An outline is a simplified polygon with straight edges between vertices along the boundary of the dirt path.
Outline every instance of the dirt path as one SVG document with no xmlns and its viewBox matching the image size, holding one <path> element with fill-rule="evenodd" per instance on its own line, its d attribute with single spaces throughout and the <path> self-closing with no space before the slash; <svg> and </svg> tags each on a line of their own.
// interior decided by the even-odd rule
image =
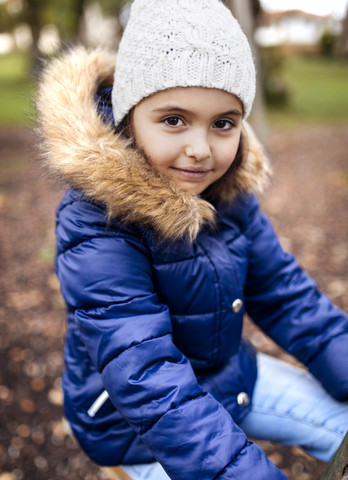
<svg viewBox="0 0 348 480">
<path fill-rule="evenodd" d="M 63 189 L 55 185 L 44 176 L 31 152 L 35 141 L 28 132 L 0 131 L 0 330 L 1 373 L 0 380 L 0 480 L 96 480 L 104 478 L 96 467 L 82 454 L 71 439 L 66 436 L 61 421 L 62 414 L 60 384 L 65 313 L 53 267 L 54 255 L 54 211 Z M 264 208 L 271 217 L 284 245 L 295 253 L 301 263 L 340 307 L 348 311 L 348 224 L 347 220 L 348 200 L 348 127 L 323 126 L 301 132 L 272 134 L 270 149 L 274 171 L 274 183 L 263 199 Z M 274 462 L 293 480 L 318 480 L 325 465 L 307 456 L 299 448 L 281 448 L 268 442 L 261 442 L 262 446 Z M 246 332 L 260 349 L 293 361 L 247 322 Z"/>
</svg>

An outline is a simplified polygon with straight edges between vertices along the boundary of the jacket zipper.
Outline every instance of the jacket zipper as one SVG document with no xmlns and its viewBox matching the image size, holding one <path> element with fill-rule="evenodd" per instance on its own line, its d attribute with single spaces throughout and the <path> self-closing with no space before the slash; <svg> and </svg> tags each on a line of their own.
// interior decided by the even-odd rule
<svg viewBox="0 0 348 480">
<path fill-rule="evenodd" d="M 97 398 L 93 403 L 89 409 L 87 410 L 87 414 L 91 417 L 93 418 L 105 403 L 108 400 L 109 396 L 108 392 L 105 389 Z"/>
</svg>

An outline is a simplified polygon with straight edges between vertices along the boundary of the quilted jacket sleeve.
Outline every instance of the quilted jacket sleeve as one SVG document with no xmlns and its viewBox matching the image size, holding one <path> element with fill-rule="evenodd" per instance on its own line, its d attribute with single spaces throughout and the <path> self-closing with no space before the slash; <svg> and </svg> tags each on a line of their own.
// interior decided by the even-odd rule
<svg viewBox="0 0 348 480">
<path fill-rule="evenodd" d="M 112 402 L 153 453 L 173 480 L 249 479 L 251 470 L 254 480 L 280 480 L 286 478 L 267 458 L 258 446 L 248 441 L 245 435 L 234 423 L 230 415 L 213 397 L 202 390 L 188 361 L 172 342 L 170 314 L 167 307 L 160 302 L 153 287 L 148 252 L 134 232 L 115 226 L 106 227 L 103 211 L 87 202 L 75 201 L 68 204 L 59 212 L 57 226 L 58 247 L 57 268 L 63 294 L 70 308 L 74 310 L 81 334 L 94 364 L 101 374 Z"/>
<path fill-rule="evenodd" d="M 250 259 L 245 293 L 248 313 L 261 328 L 282 347 L 300 360 L 323 385 L 332 396 L 339 400 L 348 399 L 348 320 L 346 315 L 332 304 L 326 295 L 318 291 L 316 284 L 299 266 L 294 257 L 283 251 L 269 221 L 259 210 L 256 200 L 252 199 L 249 208 L 248 226 L 246 232 L 249 243 L 249 251 Z"/>
</svg>

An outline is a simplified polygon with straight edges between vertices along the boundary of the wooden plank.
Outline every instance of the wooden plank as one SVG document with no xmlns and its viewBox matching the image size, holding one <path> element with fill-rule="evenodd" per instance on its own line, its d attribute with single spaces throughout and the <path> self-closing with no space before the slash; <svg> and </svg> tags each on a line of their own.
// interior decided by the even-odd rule
<svg viewBox="0 0 348 480">
<path fill-rule="evenodd" d="M 327 469 L 321 479 L 322 480 L 348 480 L 348 431 L 342 442 L 340 446 L 332 460 L 329 464 Z"/>
</svg>

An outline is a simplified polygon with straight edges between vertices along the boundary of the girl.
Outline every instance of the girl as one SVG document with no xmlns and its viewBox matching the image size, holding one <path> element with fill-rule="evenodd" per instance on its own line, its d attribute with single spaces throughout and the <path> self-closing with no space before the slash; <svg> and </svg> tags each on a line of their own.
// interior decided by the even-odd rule
<svg viewBox="0 0 348 480">
<path fill-rule="evenodd" d="M 348 428 L 348 318 L 333 306 L 291 256 L 283 251 L 267 218 L 260 211 L 254 193 L 262 188 L 268 176 L 268 166 L 261 149 L 245 121 L 251 110 L 255 91 L 255 72 L 249 44 L 236 21 L 219 0 L 134 0 L 129 22 L 119 49 L 114 78 L 112 57 L 99 50 L 90 53 L 78 48 L 49 66 L 43 77 L 38 104 L 49 167 L 71 184 L 57 211 L 57 272 L 69 313 L 65 353 L 66 369 L 63 381 L 66 416 L 81 447 L 99 465 L 110 467 L 110 475 L 149 480 L 280 479 L 286 478 L 247 436 L 301 446 L 315 457 L 329 461 Z M 309 373 L 258 353 L 241 336 L 243 317 L 246 311 L 263 330 L 308 368 Z"/>
</svg>

